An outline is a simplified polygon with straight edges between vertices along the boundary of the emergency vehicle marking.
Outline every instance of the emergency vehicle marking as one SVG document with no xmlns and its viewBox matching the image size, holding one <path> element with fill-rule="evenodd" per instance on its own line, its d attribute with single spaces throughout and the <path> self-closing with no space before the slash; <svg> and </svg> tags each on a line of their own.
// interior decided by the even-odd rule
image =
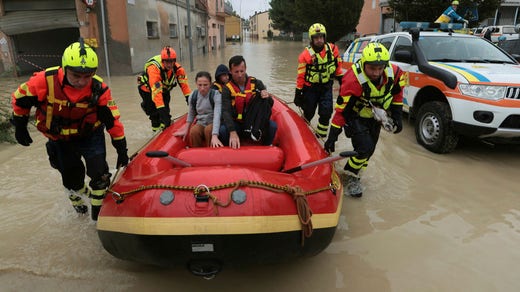
<svg viewBox="0 0 520 292">
<path fill-rule="evenodd" d="M 465 68 L 453 65 L 451 65 L 444 63 L 435 62 L 431 62 L 431 63 L 445 68 L 456 72 L 462 75 L 470 82 L 491 82 L 489 79 L 475 71 Z"/>
</svg>

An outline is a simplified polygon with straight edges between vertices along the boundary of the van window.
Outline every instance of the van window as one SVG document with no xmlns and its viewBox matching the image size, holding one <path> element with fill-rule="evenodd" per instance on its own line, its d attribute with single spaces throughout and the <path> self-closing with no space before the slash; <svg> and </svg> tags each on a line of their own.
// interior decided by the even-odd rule
<svg viewBox="0 0 520 292">
<path fill-rule="evenodd" d="M 390 48 L 395 38 L 395 36 L 390 36 L 392 37 L 386 37 L 378 39 L 377 42 L 381 43 L 384 46 L 390 51 Z"/>
<path fill-rule="evenodd" d="M 501 33 L 506 34 L 511 34 L 515 33 L 514 28 L 515 27 L 509 26 L 505 26 L 507 27 L 503 27 L 503 32 Z"/>
</svg>

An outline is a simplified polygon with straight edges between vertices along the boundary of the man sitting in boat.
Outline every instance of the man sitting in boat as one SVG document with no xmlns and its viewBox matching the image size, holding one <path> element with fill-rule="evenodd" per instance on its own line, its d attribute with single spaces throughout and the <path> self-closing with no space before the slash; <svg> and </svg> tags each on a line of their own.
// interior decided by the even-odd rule
<svg viewBox="0 0 520 292">
<path fill-rule="evenodd" d="M 220 130 L 220 137 L 224 143 L 234 149 L 240 148 L 240 136 L 244 138 L 250 138 L 254 141 L 259 141 L 264 145 L 272 145 L 277 129 L 277 125 L 274 121 L 270 120 L 271 110 L 273 100 L 262 81 L 251 76 L 248 76 L 246 72 L 246 62 L 243 56 L 238 55 L 230 58 L 229 62 L 229 66 L 231 74 L 231 79 L 226 85 L 230 92 L 223 91 L 222 94 L 224 124 Z M 228 123 L 226 115 L 231 115 L 233 119 L 233 123 Z"/>
<path fill-rule="evenodd" d="M 212 82 L 210 72 L 202 71 L 196 74 L 195 82 L 198 90 L 193 91 L 189 98 L 189 107 L 186 125 L 186 129 L 182 132 L 185 136 L 189 132 L 190 147 L 224 147 L 218 136 L 220 127 L 222 107 L 222 102 L 221 95 L 219 91 L 211 88 Z M 194 119 L 196 122 L 192 125 Z"/>
</svg>

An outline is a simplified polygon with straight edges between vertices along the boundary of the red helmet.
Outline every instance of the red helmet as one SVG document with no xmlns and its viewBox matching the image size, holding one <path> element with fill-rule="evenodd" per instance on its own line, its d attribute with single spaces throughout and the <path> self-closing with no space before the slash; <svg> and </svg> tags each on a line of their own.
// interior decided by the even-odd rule
<svg viewBox="0 0 520 292">
<path fill-rule="evenodd" d="M 176 54 L 175 50 L 171 47 L 169 46 L 167 46 L 163 48 L 161 52 L 161 59 L 164 60 L 176 60 Z"/>
</svg>

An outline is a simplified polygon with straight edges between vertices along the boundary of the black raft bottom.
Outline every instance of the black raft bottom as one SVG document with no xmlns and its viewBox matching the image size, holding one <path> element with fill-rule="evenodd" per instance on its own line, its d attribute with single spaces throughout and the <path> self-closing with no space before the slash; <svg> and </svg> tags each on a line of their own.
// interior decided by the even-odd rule
<svg viewBox="0 0 520 292">
<path fill-rule="evenodd" d="M 98 234 L 104 248 L 111 254 L 119 259 L 169 268 L 178 267 L 187 267 L 192 271 L 200 266 L 208 266 L 215 265 L 220 267 L 225 266 L 232 267 L 256 264 L 268 264 L 284 262 L 301 257 L 313 256 L 319 253 L 329 245 L 337 228 L 333 228 L 315 229 L 310 238 L 305 238 L 303 247 L 301 243 L 302 231 L 295 231 L 278 233 L 231 235 L 188 235 L 177 236 L 139 235 L 98 230 Z"/>
</svg>

